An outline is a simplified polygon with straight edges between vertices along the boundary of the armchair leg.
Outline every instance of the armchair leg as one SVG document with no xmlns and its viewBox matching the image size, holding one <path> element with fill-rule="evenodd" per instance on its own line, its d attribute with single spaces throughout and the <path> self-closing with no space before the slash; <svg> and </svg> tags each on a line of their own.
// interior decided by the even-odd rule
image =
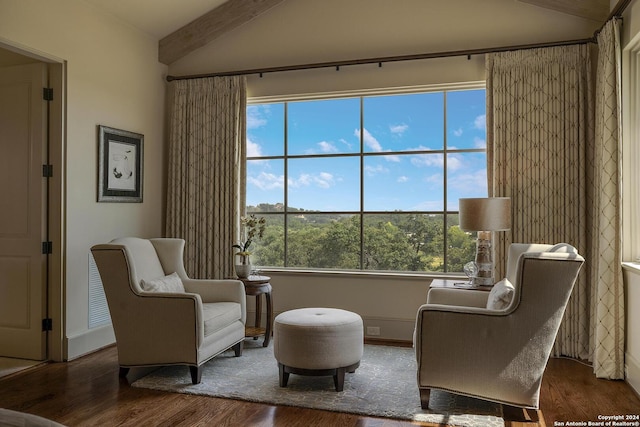
<svg viewBox="0 0 640 427">
<path fill-rule="evenodd" d="M 198 384 L 201 382 L 202 370 L 202 366 L 189 366 L 192 382 L 194 384 Z"/>
<path fill-rule="evenodd" d="M 241 341 L 232 347 L 235 353 L 236 358 L 237 357 L 240 357 L 242 354 L 244 341 Z"/>
<path fill-rule="evenodd" d="M 120 367 L 119 370 L 119 377 L 121 378 L 125 378 L 128 373 L 130 369 L 131 368 L 124 367 Z"/>
<path fill-rule="evenodd" d="M 421 406 L 422 409 L 429 409 L 429 405 L 430 389 L 426 389 L 420 388 L 419 390 L 420 394 Z"/>
</svg>

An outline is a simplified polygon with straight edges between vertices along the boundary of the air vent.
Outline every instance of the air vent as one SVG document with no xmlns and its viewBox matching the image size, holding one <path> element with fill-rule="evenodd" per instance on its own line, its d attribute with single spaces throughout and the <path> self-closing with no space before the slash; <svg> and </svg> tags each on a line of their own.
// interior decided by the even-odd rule
<svg viewBox="0 0 640 427">
<path fill-rule="evenodd" d="M 102 282 L 94 259 L 91 253 L 89 253 L 88 262 L 88 275 L 89 279 L 88 290 L 88 328 L 90 329 L 110 324 L 111 322 L 110 316 Z"/>
</svg>

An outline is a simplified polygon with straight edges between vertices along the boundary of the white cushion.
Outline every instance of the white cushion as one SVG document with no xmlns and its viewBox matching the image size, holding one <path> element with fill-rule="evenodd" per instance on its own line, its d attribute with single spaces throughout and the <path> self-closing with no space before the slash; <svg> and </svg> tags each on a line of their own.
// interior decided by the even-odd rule
<svg viewBox="0 0 640 427">
<path fill-rule="evenodd" d="M 152 292 L 183 293 L 185 292 L 185 289 L 181 279 L 175 272 L 169 275 L 155 279 L 149 280 L 141 280 L 141 286 L 143 290 Z"/>
<path fill-rule="evenodd" d="M 510 305 L 514 295 L 515 291 L 514 287 L 509 280 L 505 278 L 494 285 L 488 296 L 486 308 L 492 310 L 501 310 L 506 309 Z"/>
</svg>

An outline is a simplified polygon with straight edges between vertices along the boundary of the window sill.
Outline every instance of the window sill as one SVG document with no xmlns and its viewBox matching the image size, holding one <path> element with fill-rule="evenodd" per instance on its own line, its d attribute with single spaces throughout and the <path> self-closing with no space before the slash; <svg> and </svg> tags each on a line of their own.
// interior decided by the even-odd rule
<svg viewBox="0 0 640 427">
<path fill-rule="evenodd" d="M 259 270 L 261 274 L 276 274 L 286 276 L 336 277 L 337 276 L 343 277 L 372 278 L 394 278 L 406 280 L 419 280 L 446 279 L 457 280 L 462 279 L 466 280 L 466 276 L 454 273 L 429 273 L 407 272 L 366 271 L 336 270 L 290 269 L 292 268 L 264 268 Z"/>
<path fill-rule="evenodd" d="M 640 262 L 622 262 L 622 266 L 624 270 L 628 271 L 635 274 L 640 275 Z"/>
</svg>

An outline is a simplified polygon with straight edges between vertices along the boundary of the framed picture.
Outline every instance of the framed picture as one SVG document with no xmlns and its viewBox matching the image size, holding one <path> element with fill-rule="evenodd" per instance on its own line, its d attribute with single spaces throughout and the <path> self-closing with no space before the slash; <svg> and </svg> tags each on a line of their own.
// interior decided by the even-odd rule
<svg viewBox="0 0 640 427">
<path fill-rule="evenodd" d="M 144 135 L 99 125 L 99 147 L 98 202 L 142 202 L 143 188 L 143 149 Z"/>
</svg>

